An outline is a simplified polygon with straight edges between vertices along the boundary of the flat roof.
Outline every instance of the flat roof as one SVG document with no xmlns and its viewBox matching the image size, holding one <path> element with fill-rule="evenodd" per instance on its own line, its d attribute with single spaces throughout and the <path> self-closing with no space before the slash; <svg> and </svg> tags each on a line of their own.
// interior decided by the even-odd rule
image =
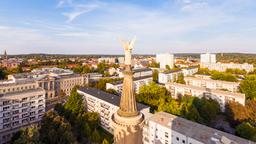
<svg viewBox="0 0 256 144">
<path fill-rule="evenodd" d="M 164 112 L 160 112 L 156 113 L 151 117 L 146 120 L 148 121 L 152 121 L 163 126 L 168 128 L 192 138 L 205 144 L 216 144 L 216 142 L 222 143 L 221 140 L 224 137 L 230 140 L 232 142 L 229 144 L 254 144 L 254 142 L 238 137 L 234 135 L 229 134 L 206 126 L 195 122 L 190 121 L 180 117 Z"/>
<path fill-rule="evenodd" d="M 171 70 L 169 71 L 163 72 L 161 73 L 167 74 L 179 72 L 182 72 L 182 70 Z"/>
<path fill-rule="evenodd" d="M 120 103 L 120 98 L 122 97 L 115 95 L 111 94 L 95 88 L 87 87 L 81 87 L 83 88 L 79 88 L 78 90 L 85 93 L 89 94 L 97 98 L 112 104 L 119 107 Z M 145 108 L 146 108 L 150 107 L 137 102 L 137 107 L 138 111 L 139 111 Z"/>
<path fill-rule="evenodd" d="M 41 88 L 32 88 L 34 89 L 29 89 L 20 91 L 10 92 L 4 94 L 0 94 L 0 98 L 10 97 L 14 96 L 27 94 L 31 93 L 44 92 L 45 92 L 45 90 Z"/>
</svg>

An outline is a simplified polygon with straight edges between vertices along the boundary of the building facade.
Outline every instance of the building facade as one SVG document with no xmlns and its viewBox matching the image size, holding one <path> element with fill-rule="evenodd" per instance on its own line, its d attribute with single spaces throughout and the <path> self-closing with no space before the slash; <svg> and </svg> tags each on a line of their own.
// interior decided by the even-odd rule
<svg viewBox="0 0 256 144">
<path fill-rule="evenodd" d="M 73 71 L 64 69 L 56 68 L 45 68 L 41 69 L 36 69 L 29 73 L 22 73 L 11 75 L 8 76 L 8 81 L 12 81 L 15 83 L 22 83 L 28 81 L 32 81 L 33 83 L 37 83 L 38 86 L 42 88 L 46 91 L 46 100 L 49 102 L 58 100 L 63 94 L 67 96 L 71 94 L 70 93 L 73 87 L 77 85 L 80 86 L 84 86 L 88 81 L 88 76 L 73 73 Z"/>
<path fill-rule="evenodd" d="M 151 117 L 145 120 L 145 123 L 143 129 L 143 143 L 146 144 L 253 144 L 254 142 L 223 132 L 203 125 L 194 122 L 178 117 L 174 115 L 163 112 L 158 112 Z"/>
<path fill-rule="evenodd" d="M 145 85 L 147 85 L 153 81 L 153 80 L 152 76 L 144 76 L 142 77 L 134 78 L 133 81 L 134 85 L 134 89 L 136 93 L 139 93 L 140 86 L 141 87 Z M 118 82 L 106 83 L 106 89 L 113 89 L 115 90 L 121 95 L 123 87 L 123 81 L 116 81 Z"/>
<path fill-rule="evenodd" d="M 95 112 L 99 113 L 100 117 L 100 123 L 103 128 L 113 134 L 114 131 L 113 128 L 110 123 L 112 114 L 113 114 L 119 109 L 120 97 L 112 94 L 107 93 L 103 91 L 93 88 L 85 87 L 87 88 L 81 88 L 77 90 L 78 93 L 83 96 L 85 106 L 89 112 Z M 149 107 L 142 104 L 137 103 L 138 107 L 138 110 L 143 113 L 146 118 L 150 117 L 151 115 L 149 112 Z"/>
<path fill-rule="evenodd" d="M 183 72 L 182 70 L 170 70 L 172 71 L 164 72 L 159 72 L 158 77 L 158 82 L 162 84 L 165 84 L 169 82 L 173 82 L 177 80 L 179 75 L 184 73 Z"/>
<path fill-rule="evenodd" d="M 245 94 L 239 93 L 230 92 L 221 90 L 214 90 L 202 87 L 193 86 L 189 85 L 180 84 L 176 83 L 169 83 L 165 85 L 168 91 L 169 90 L 171 93 L 173 98 L 177 98 L 182 96 L 187 95 L 198 97 L 200 98 L 205 97 L 215 99 L 220 105 L 222 111 L 226 110 L 225 109 L 225 105 L 230 101 L 234 101 L 239 103 L 243 105 L 245 105 Z"/>
<path fill-rule="evenodd" d="M 219 71 L 224 72 L 228 69 L 236 69 L 245 70 L 247 72 L 252 72 L 254 69 L 253 64 L 243 63 L 244 64 L 232 63 L 223 63 L 217 62 L 219 63 L 205 63 L 201 64 L 201 67 L 204 68 L 208 68 L 210 70 L 215 70 Z"/>
<path fill-rule="evenodd" d="M 194 77 L 184 77 L 184 79 L 187 85 L 195 86 L 199 87 L 203 87 L 211 89 L 220 90 L 226 90 L 232 92 L 238 92 L 239 90 L 239 84 L 241 83 L 237 82 L 231 82 L 218 80 L 206 79 Z"/>
<path fill-rule="evenodd" d="M 201 54 L 200 57 L 200 61 L 201 65 L 204 64 L 212 64 L 216 63 L 216 54 L 204 53 L 206 54 Z"/>
<path fill-rule="evenodd" d="M 133 77 L 135 78 L 147 76 L 152 76 L 153 72 L 152 73 L 152 69 L 148 68 L 142 68 L 138 69 L 133 69 Z M 123 73 L 123 69 L 121 72 L 121 69 L 118 73 L 120 78 L 123 78 L 124 77 Z"/>
<path fill-rule="evenodd" d="M 161 68 L 165 69 L 167 64 L 171 69 L 174 67 L 174 55 L 172 54 L 165 53 L 163 54 L 157 54 L 156 57 L 156 62 L 159 63 L 160 63 L 160 68 Z"/>
<path fill-rule="evenodd" d="M 45 112 L 45 92 L 42 88 L 36 87 L 32 84 L 29 86 L 27 83 L 26 86 L 21 85 L 17 86 L 9 86 L 11 90 L 13 88 L 17 90 L 18 91 L 7 91 L 3 92 L 3 88 L 0 95 L 0 144 L 7 143 L 11 140 L 13 134 L 19 130 L 21 128 L 26 127 L 32 124 L 37 123 L 40 121 L 43 116 Z M 22 87 L 25 88 L 21 90 Z"/>
<path fill-rule="evenodd" d="M 191 76 L 198 72 L 198 67 L 190 67 L 182 69 L 183 75 L 186 76 Z"/>
</svg>

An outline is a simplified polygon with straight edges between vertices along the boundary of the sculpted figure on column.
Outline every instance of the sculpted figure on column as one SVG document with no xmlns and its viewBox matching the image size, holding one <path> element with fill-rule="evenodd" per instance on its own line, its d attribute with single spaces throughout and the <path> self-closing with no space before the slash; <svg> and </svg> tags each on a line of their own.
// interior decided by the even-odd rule
<svg viewBox="0 0 256 144">
<path fill-rule="evenodd" d="M 134 44 L 136 40 L 136 37 L 135 37 L 129 42 L 125 42 L 124 40 L 120 39 L 119 40 L 123 46 L 123 47 L 125 51 L 125 65 L 131 65 L 131 52 L 133 48 Z"/>
</svg>

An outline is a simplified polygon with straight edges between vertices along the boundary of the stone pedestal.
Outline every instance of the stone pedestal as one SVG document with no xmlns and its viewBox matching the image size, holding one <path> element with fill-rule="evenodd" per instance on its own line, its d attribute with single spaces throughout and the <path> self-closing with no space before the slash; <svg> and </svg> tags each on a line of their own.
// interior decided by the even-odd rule
<svg viewBox="0 0 256 144">
<path fill-rule="evenodd" d="M 114 130 L 114 143 L 117 144 L 142 144 L 142 130 L 144 119 L 144 115 L 141 113 L 140 112 L 137 116 L 129 117 L 122 117 L 117 114 L 119 113 L 116 113 L 112 115 L 112 122 L 111 124 Z"/>
</svg>

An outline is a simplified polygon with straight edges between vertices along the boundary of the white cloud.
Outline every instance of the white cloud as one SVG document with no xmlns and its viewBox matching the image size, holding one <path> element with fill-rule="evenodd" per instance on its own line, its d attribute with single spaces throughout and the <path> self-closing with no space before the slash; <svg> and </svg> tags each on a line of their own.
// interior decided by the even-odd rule
<svg viewBox="0 0 256 144">
<path fill-rule="evenodd" d="M 61 13 L 68 18 L 67 22 L 69 23 L 71 22 L 81 15 L 95 10 L 103 5 L 103 3 L 102 2 L 94 1 L 86 1 L 86 3 L 75 3 L 71 0 L 62 0 L 57 4 L 57 8 L 68 7 L 72 10 L 65 12 Z"/>
</svg>

